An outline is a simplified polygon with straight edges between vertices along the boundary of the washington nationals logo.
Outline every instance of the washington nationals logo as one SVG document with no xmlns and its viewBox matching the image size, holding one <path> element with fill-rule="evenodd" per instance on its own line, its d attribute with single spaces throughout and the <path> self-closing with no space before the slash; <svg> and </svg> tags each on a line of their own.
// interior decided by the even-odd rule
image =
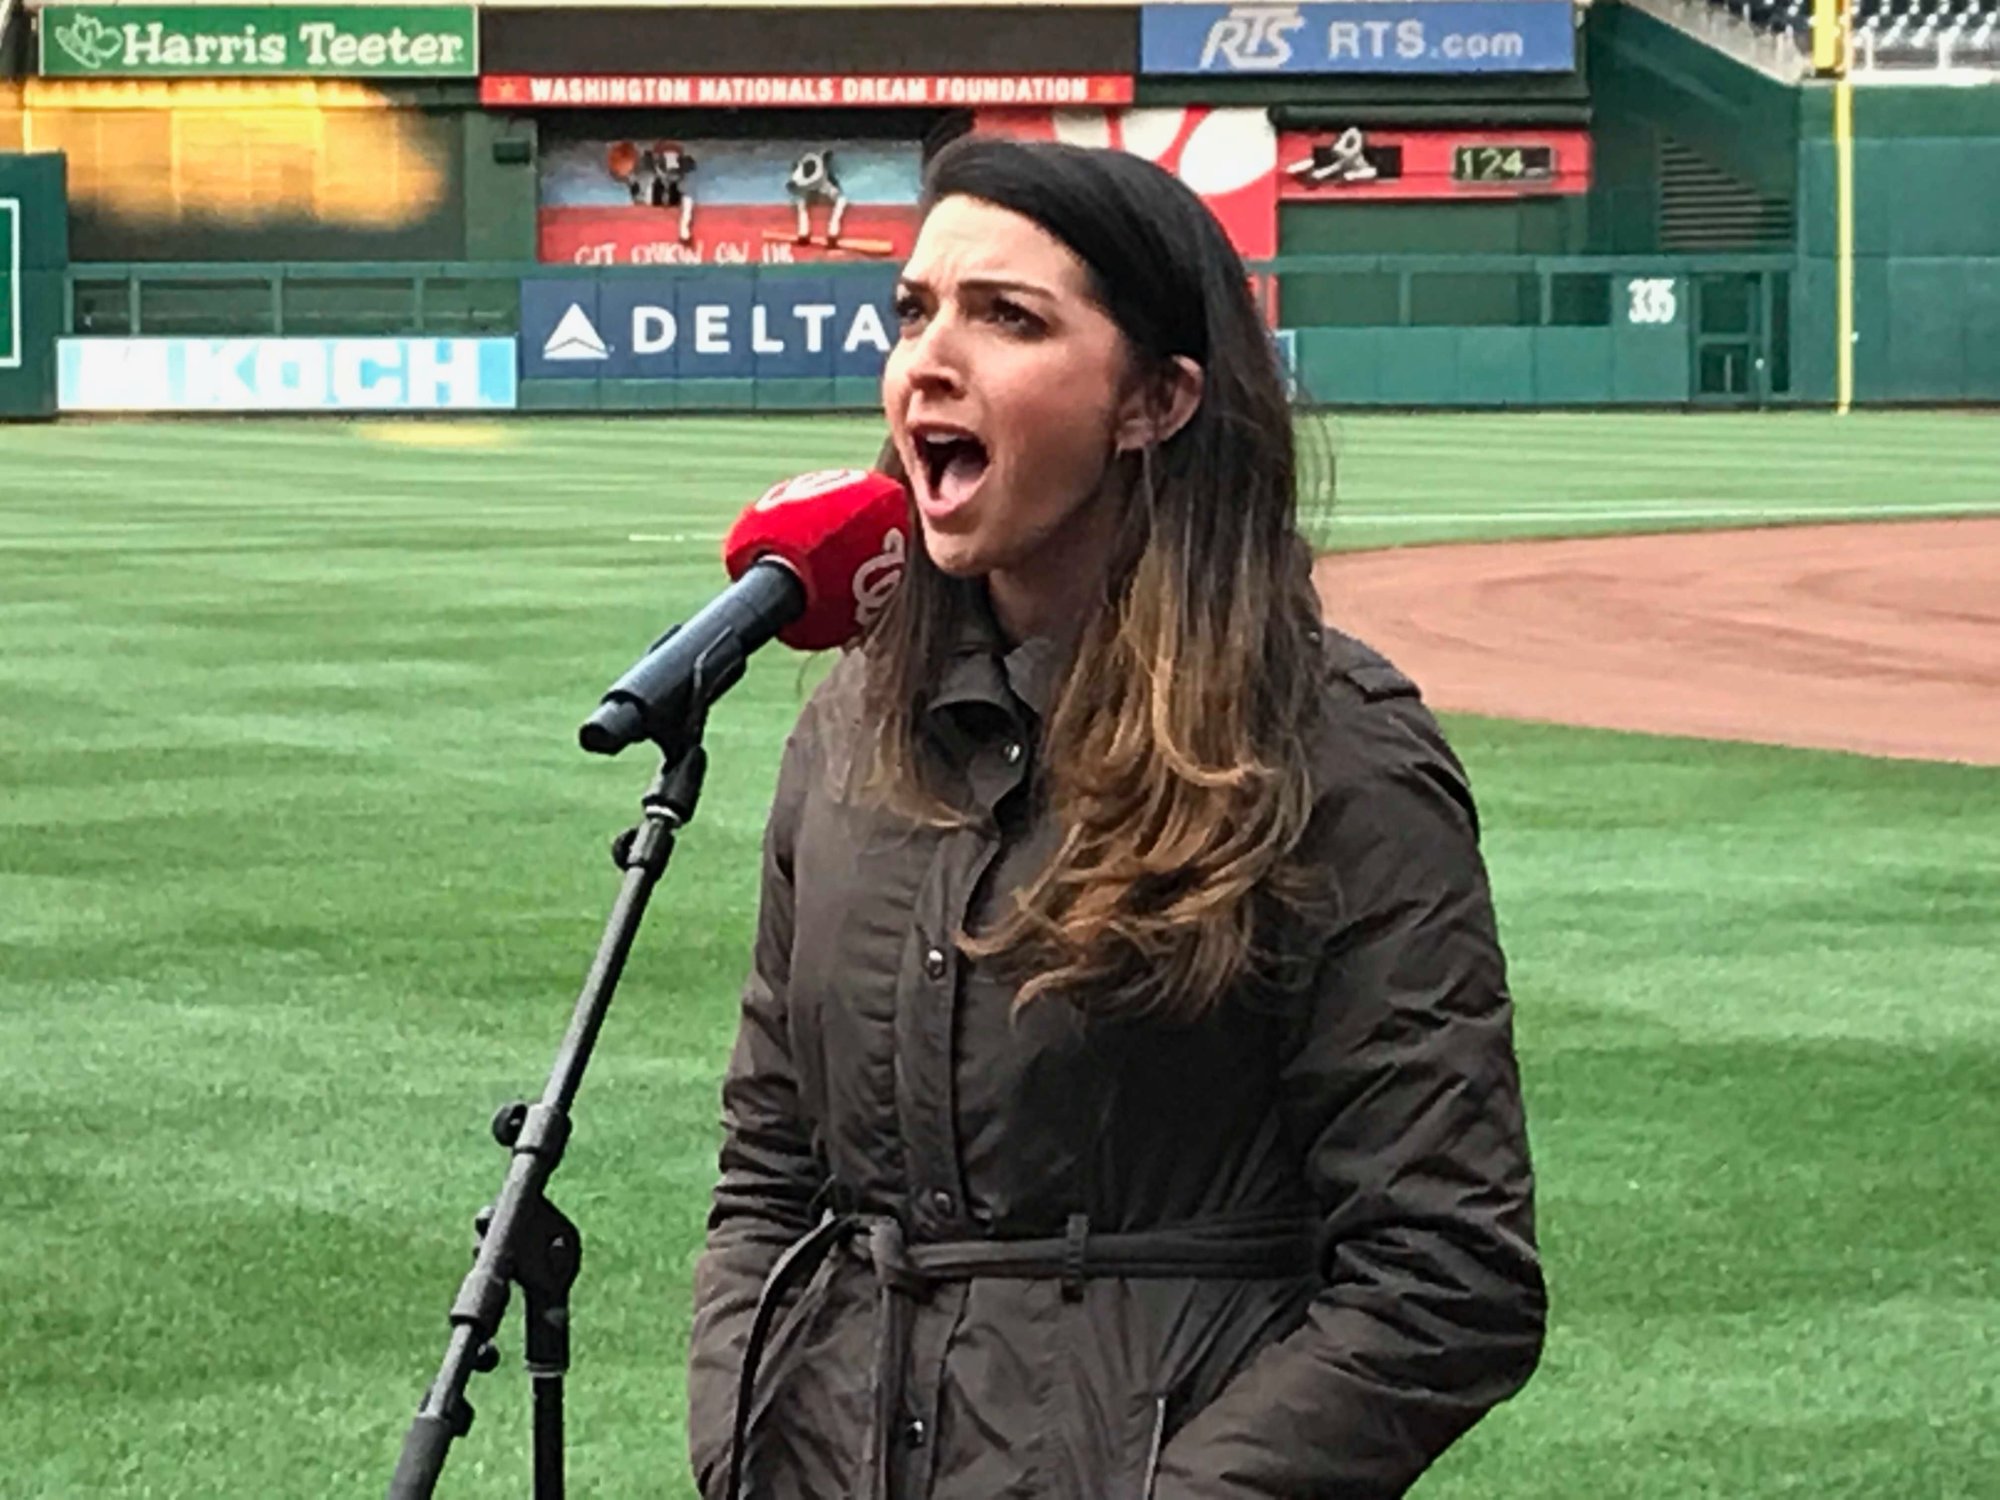
<svg viewBox="0 0 2000 1500">
<path fill-rule="evenodd" d="M 830 469 L 797 476 L 774 485 L 755 503 L 754 510 L 767 511 L 792 502 L 816 498 L 865 478 L 865 472 L 853 469 Z"/>
<path fill-rule="evenodd" d="M 853 591 L 857 609 L 857 623 L 865 629 L 886 608 L 899 584 L 905 568 L 907 541 L 901 529 L 892 529 L 885 533 L 881 551 L 861 565 L 854 574 Z"/>
</svg>

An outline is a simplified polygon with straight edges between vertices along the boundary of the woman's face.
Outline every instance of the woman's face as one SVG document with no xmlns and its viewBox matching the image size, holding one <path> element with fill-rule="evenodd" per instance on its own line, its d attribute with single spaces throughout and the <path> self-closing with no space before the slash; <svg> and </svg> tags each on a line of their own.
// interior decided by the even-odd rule
<svg viewBox="0 0 2000 1500">
<path fill-rule="evenodd" d="M 1028 218 L 980 200 L 955 195 L 937 203 L 925 220 L 897 291 L 901 339 L 888 356 L 882 398 L 891 436 L 911 482 L 927 552 L 942 572 L 959 577 L 986 576 L 997 608 L 1017 594 L 1074 586 L 1087 569 L 1104 561 L 1112 529 L 1105 476 L 1121 430 L 1129 356 L 1121 330 L 1089 294 L 1087 268 L 1073 252 Z"/>
</svg>

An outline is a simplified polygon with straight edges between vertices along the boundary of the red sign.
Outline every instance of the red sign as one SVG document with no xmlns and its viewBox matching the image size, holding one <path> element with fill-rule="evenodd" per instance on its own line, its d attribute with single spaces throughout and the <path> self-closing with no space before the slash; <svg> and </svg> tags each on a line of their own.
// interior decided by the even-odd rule
<svg viewBox="0 0 2000 1500">
<path fill-rule="evenodd" d="M 544 207 L 538 211 L 538 260 L 588 265 L 712 264 L 717 265 L 772 265 L 856 261 L 895 264 L 908 257 L 917 230 L 917 209 L 912 206 L 855 204 L 846 212 L 840 236 L 830 241 L 824 231 L 824 208 L 806 240 L 797 239 L 794 209 L 784 205 L 738 205 L 698 206 L 686 241 L 678 236 L 676 215 L 669 211 L 632 208 Z"/>
<path fill-rule="evenodd" d="M 1288 202 L 1493 198 L 1585 193 L 1591 185 L 1591 143 L 1587 130 L 1534 128 L 1383 130 L 1358 126 L 1306 132 L 1285 132 L 1279 139 L 1279 199 Z"/>
<path fill-rule="evenodd" d="M 824 75 L 487 75 L 479 81 L 482 104 L 513 107 L 965 107 L 1073 107 L 1130 103 L 1133 97 L 1134 79 L 1125 75 L 1073 74 Z"/>
<path fill-rule="evenodd" d="M 1193 106 L 1061 113 L 985 113 L 975 116 L 975 131 L 1024 139 L 1058 140 L 1080 145 L 1118 148 L 1150 160 L 1176 175 L 1203 199 L 1244 259 L 1271 258 L 1277 251 L 1277 139 L 1264 109 Z"/>
</svg>

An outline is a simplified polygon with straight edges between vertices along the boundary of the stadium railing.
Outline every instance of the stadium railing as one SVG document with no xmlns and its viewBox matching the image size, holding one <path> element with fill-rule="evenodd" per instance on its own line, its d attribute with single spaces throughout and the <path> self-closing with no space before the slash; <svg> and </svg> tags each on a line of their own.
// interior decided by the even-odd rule
<svg viewBox="0 0 2000 1500">
<path fill-rule="evenodd" d="M 1292 255 L 1252 266 L 1254 280 L 1291 334 L 1295 376 L 1306 400 L 1325 403 L 1462 406 L 1686 403 L 1710 399 L 1755 403 L 1792 401 L 1791 301 L 1798 261 L 1783 252 L 1628 256 L 1466 255 Z M 520 337 L 524 281 L 714 277 L 720 272 L 793 276 L 823 268 L 585 267 L 531 263 L 100 263 L 73 266 L 67 275 L 66 331 L 71 336 L 328 337 L 431 335 Z M 872 382 L 847 377 L 831 383 L 580 379 L 523 381 L 522 405 L 606 410 L 687 408 L 694 405 L 854 406 L 872 401 Z"/>
</svg>

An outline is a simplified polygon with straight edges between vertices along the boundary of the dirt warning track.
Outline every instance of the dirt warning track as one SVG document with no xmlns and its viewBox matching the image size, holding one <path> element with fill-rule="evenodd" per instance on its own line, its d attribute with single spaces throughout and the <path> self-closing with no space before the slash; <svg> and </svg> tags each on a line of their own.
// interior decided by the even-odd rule
<svg viewBox="0 0 2000 1500">
<path fill-rule="evenodd" d="M 1915 523 L 1794 527 L 1652 536 L 1403 548 L 1323 557 L 1316 577 L 1330 620 L 1381 650 L 1418 681 L 1434 708 L 1566 724 L 1853 751 L 1871 755 L 2000 765 L 2000 517 Z"/>
</svg>

